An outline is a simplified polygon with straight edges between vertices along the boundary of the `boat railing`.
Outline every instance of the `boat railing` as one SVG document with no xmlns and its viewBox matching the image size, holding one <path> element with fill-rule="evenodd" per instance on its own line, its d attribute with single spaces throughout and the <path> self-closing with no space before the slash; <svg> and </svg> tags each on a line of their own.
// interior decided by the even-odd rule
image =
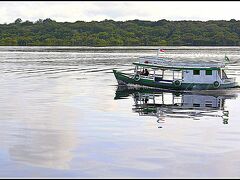
<svg viewBox="0 0 240 180">
<path fill-rule="evenodd" d="M 142 72 L 138 71 L 134 73 L 127 73 L 121 72 L 121 74 L 134 77 L 134 75 L 138 74 L 141 78 L 145 79 L 149 79 L 154 80 L 156 76 L 157 75 L 152 74 L 146 75 L 141 74 L 141 73 Z"/>
<path fill-rule="evenodd" d="M 155 79 L 155 76 L 151 74 L 147 75 L 149 76 L 143 75 L 139 75 L 142 77 L 140 78 L 153 80 Z"/>
</svg>

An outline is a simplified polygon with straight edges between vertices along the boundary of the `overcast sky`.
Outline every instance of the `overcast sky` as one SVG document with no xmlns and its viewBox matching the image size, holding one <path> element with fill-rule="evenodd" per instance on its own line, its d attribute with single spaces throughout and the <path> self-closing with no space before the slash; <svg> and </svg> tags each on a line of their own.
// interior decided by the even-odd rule
<svg viewBox="0 0 240 180">
<path fill-rule="evenodd" d="M 193 2 L 185 1 L 113 1 L 49 1 L 15 1 L 0 1 L 0 23 L 10 23 L 19 18 L 20 18 L 24 21 L 28 20 L 33 21 L 40 19 L 50 18 L 59 22 L 74 22 L 79 20 L 88 21 L 93 21 L 91 20 L 100 21 L 106 19 L 110 19 L 120 21 L 131 20 L 135 19 L 156 21 L 161 19 L 174 20 L 200 20 L 204 21 L 211 20 L 228 20 L 233 19 L 240 20 L 240 15 L 239 11 L 240 7 L 240 2 L 236 1 L 191 1 Z"/>
</svg>

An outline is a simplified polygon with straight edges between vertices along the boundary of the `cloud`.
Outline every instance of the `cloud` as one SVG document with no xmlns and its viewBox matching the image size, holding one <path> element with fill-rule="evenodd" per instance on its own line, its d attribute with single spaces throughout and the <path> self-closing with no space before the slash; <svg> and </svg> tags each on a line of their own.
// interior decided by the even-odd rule
<svg viewBox="0 0 240 180">
<path fill-rule="evenodd" d="M 154 21 L 162 19 L 175 20 L 221 20 L 240 19 L 240 15 L 238 12 L 238 7 L 240 7 L 240 2 L 214 2 L 189 2 L 169 1 L 171 2 L 164 1 L 160 2 L 156 1 L 152 1 L 148 2 L 144 1 L 103 1 L 69 1 L 71 2 L 54 1 L 46 2 L 42 1 L 30 2 L 26 1 L 24 2 L 0 2 L 0 17 L 1 15 L 0 23 L 9 23 L 18 18 L 25 20 L 35 21 L 39 19 L 43 19 L 50 18 L 62 22 L 66 21 L 73 22 L 80 20 L 87 21 L 93 21 L 91 20 L 100 21 L 106 19 L 111 19 L 119 21 L 131 20 L 133 19 L 150 20 Z"/>
</svg>

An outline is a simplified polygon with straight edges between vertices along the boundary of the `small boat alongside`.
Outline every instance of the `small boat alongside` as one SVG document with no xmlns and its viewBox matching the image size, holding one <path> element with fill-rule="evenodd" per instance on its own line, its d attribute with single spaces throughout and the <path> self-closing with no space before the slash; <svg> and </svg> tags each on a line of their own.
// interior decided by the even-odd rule
<svg viewBox="0 0 240 180">
<path fill-rule="evenodd" d="M 174 90 L 210 90 L 223 89 L 237 87 L 238 85 L 235 78 L 229 78 L 225 72 L 227 62 L 216 63 L 214 62 L 209 63 L 205 62 L 188 62 L 186 63 L 173 61 L 173 59 L 158 56 L 158 52 L 156 57 L 141 57 L 138 62 L 134 62 L 133 64 L 135 67 L 133 73 L 126 73 L 116 70 L 112 70 L 117 80 L 119 85 L 127 85 L 142 86 L 150 88 L 156 88 Z M 225 55 L 225 60 L 229 60 L 228 59 Z M 171 76 L 168 75 L 171 74 Z"/>
</svg>

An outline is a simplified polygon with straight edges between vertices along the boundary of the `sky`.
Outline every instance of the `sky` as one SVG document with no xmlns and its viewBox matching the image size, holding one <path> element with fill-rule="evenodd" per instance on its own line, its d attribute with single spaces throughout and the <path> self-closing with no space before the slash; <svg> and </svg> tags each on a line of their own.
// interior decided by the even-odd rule
<svg viewBox="0 0 240 180">
<path fill-rule="evenodd" d="M 0 23 L 13 23 L 17 18 L 21 18 L 24 21 L 28 20 L 34 22 L 40 19 L 50 18 L 59 22 L 92 21 L 101 21 L 107 19 L 118 21 L 134 20 L 134 19 L 155 21 L 163 19 L 172 20 L 199 20 L 203 21 L 212 20 L 228 20 L 233 19 L 240 20 L 240 15 L 239 11 L 240 7 L 240 1 L 14 1 L 0 1 Z"/>
</svg>

